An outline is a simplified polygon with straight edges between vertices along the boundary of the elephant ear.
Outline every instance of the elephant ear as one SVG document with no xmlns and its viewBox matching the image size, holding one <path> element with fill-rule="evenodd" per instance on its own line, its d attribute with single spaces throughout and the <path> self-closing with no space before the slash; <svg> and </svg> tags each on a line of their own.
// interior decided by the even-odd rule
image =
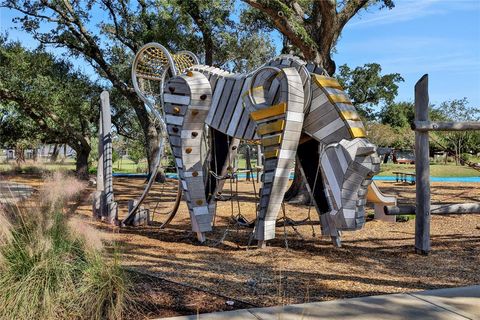
<svg viewBox="0 0 480 320">
<path fill-rule="evenodd" d="M 175 63 L 175 67 L 178 73 L 184 73 L 186 69 L 190 68 L 195 65 L 199 64 L 199 60 L 195 54 L 189 51 L 180 51 L 172 56 Z"/>
<path fill-rule="evenodd" d="M 132 80 L 134 88 L 137 94 L 154 112 L 158 109 L 163 109 L 163 94 L 164 84 L 167 79 L 184 72 L 186 69 L 198 64 L 198 58 L 191 51 L 181 51 L 172 55 L 165 47 L 160 44 L 152 42 L 147 44 L 140 48 L 135 57 L 132 67 Z"/>
<path fill-rule="evenodd" d="M 177 75 L 177 71 L 175 67 L 175 63 L 171 54 L 165 47 L 157 43 L 149 43 L 140 48 L 135 57 L 132 67 L 132 80 L 134 88 L 137 94 L 145 103 L 151 107 L 157 106 L 162 103 L 161 98 L 163 89 L 163 85 L 167 76 L 173 76 Z"/>
</svg>

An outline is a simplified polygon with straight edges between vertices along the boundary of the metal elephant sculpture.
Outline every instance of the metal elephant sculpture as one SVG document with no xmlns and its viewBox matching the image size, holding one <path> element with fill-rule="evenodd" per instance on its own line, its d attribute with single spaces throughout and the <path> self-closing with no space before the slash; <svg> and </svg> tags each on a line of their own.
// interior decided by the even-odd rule
<svg viewBox="0 0 480 320">
<path fill-rule="evenodd" d="M 264 158 L 264 170 L 254 234 L 260 246 L 264 246 L 266 241 L 275 237 L 275 223 L 287 188 L 291 170 L 295 161 L 299 162 L 307 185 L 320 218 L 322 233 L 331 237 L 334 245 L 340 245 L 340 230 L 357 230 L 364 225 L 367 188 L 378 171 L 380 162 L 375 147 L 367 139 L 363 124 L 350 100 L 336 80 L 326 75 L 323 69 L 313 63 L 308 63 L 293 55 L 280 55 L 253 72 L 246 74 L 233 74 L 215 67 L 199 64 L 193 54 L 187 52 L 171 55 L 161 44 L 146 44 L 137 54 L 132 73 L 137 93 L 146 101 L 157 99 L 157 112 L 173 152 L 178 173 L 191 218 L 192 228 L 200 241 L 205 241 L 205 232 L 212 231 L 212 221 L 216 206 L 215 197 L 223 187 L 222 181 L 215 178 L 226 174 L 230 168 L 231 160 L 237 151 L 239 140 L 259 140 Z M 203 152 L 206 143 L 210 147 L 208 152 Z M 209 140 L 205 139 L 207 125 Z"/>
</svg>

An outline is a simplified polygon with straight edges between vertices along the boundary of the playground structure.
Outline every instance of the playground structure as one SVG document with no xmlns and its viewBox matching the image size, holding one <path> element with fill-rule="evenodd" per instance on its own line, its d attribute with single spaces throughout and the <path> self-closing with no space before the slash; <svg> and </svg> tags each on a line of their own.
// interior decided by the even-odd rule
<svg viewBox="0 0 480 320">
<path fill-rule="evenodd" d="M 136 225 L 149 222 L 149 211 L 141 205 L 155 180 L 168 141 L 174 157 L 179 183 L 174 203 L 160 227 L 166 226 L 174 218 L 183 193 L 187 203 L 193 230 L 201 242 L 205 241 L 205 233 L 212 230 L 212 221 L 225 181 L 235 176 L 234 161 L 241 141 L 256 141 L 258 162 L 263 164 L 262 185 L 260 190 L 255 223 L 244 223 L 255 226 L 253 234 L 260 247 L 275 236 L 275 227 L 294 160 L 299 164 L 314 206 L 319 215 L 322 234 L 330 237 L 335 245 L 340 246 L 340 235 L 342 230 L 359 230 L 365 222 L 365 206 L 367 201 L 374 204 L 375 218 L 395 222 L 395 215 L 416 214 L 415 248 L 417 253 L 428 254 L 430 247 L 430 214 L 480 213 L 480 203 L 430 206 L 429 159 L 428 130 L 480 130 L 479 122 L 448 123 L 428 121 L 428 76 L 422 77 L 415 87 L 415 122 L 411 128 L 416 131 L 416 176 L 417 206 L 397 205 L 397 197 L 383 194 L 371 178 L 379 171 L 380 162 L 374 146 L 368 142 L 363 125 L 350 101 L 336 80 L 330 77 L 319 67 L 291 55 L 280 55 L 250 74 L 233 74 L 220 69 L 199 64 L 193 53 L 185 51 L 172 55 L 161 45 L 153 43 L 146 45 L 137 53 L 132 71 L 135 90 L 157 119 L 161 129 L 160 152 L 141 198 L 129 201 L 129 211 L 121 225 Z M 113 198 L 111 166 L 111 133 L 102 128 L 110 128 L 110 113 L 107 92 L 102 94 L 102 113 L 100 123 L 100 156 L 97 191 L 94 203 L 94 214 L 110 222 L 117 221 L 117 208 Z M 246 171 L 253 176 L 249 150 Z"/>
<path fill-rule="evenodd" d="M 415 130 L 415 170 L 416 192 L 416 206 L 385 206 L 384 211 L 387 215 L 416 214 L 415 237 L 415 252 L 422 254 L 428 254 L 431 248 L 430 233 L 430 218 L 431 214 L 455 214 L 480 213 L 480 202 L 448 205 L 443 205 L 431 206 L 430 179 L 429 136 L 429 131 L 453 131 L 480 130 L 480 122 L 434 122 L 429 120 L 428 108 L 429 106 L 428 83 L 428 75 L 424 75 L 415 85 L 415 119 L 412 129 Z"/>
<path fill-rule="evenodd" d="M 363 124 L 355 109 L 337 81 L 327 75 L 323 68 L 290 55 L 283 55 L 275 58 L 258 69 L 248 74 L 235 74 L 213 67 L 200 65 L 192 53 L 185 51 L 172 55 L 161 45 L 152 43 L 142 47 L 136 55 L 132 70 L 133 83 L 137 93 L 158 119 L 162 133 L 168 138 L 175 159 L 177 172 L 189 211 L 193 229 L 200 241 L 205 241 L 205 232 L 212 231 L 212 219 L 215 214 L 216 202 L 225 181 L 233 172 L 232 161 L 238 150 L 240 140 L 259 140 L 263 161 L 263 173 L 254 231 L 254 236 L 260 247 L 275 236 L 275 225 L 294 161 L 298 162 L 320 218 L 322 234 L 330 237 L 335 245 L 340 246 L 340 232 L 344 230 L 359 230 L 364 224 L 367 193 L 373 177 L 379 170 L 380 160 L 376 154 L 376 147 L 368 142 Z M 151 185 L 150 181 L 142 196 L 123 221 L 125 225 L 134 218 L 137 210 Z M 378 196 L 370 198 L 377 202 L 385 201 L 377 187 L 369 189 Z M 158 148 L 163 152 L 166 143 L 163 139 Z M 383 205 L 395 203 L 389 197 Z M 155 168 L 160 164 L 160 155 Z"/>
</svg>

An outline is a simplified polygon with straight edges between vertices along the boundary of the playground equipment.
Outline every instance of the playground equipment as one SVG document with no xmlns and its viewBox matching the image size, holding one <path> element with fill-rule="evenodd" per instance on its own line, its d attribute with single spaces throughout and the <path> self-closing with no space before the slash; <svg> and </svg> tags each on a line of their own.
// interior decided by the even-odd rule
<svg viewBox="0 0 480 320">
<path fill-rule="evenodd" d="M 397 200 L 396 196 L 383 194 L 376 184 L 373 181 L 368 188 L 367 197 L 367 201 L 374 204 L 374 218 L 378 220 L 389 222 L 396 222 L 396 216 L 389 216 L 384 213 L 384 206 L 397 206 Z"/>
<path fill-rule="evenodd" d="M 275 236 L 275 224 L 288 184 L 290 170 L 295 159 L 299 162 L 315 207 L 319 213 L 322 233 L 331 237 L 334 245 L 340 245 L 340 230 L 359 230 L 365 222 L 365 209 L 367 190 L 379 168 L 380 160 L 376 154 L 375 146 L 368 142 L 363 124 L 351 102 L 336 80 L 328 76 L 324 70 L 313 63 L 307 63 L 292 55 L 283 55 L 275 58 L 250 74 L 233 74 L 217 68 L 198 64 L 193 54 L 184 52 L 172 55 L 161 45 L 152 43 L 142 47 L 135 57 L 132 74 L 135 90 L 157 116 L 162 130 L 167 133 L 175 160 L 178 174 L 190 214 L 193 229 L 200 241 L 205 241 L 205 232 L 211 231 L 212 218 L 215 212 L 215 198 L 221 190 L 226 176 L 232 171 L 231 162 L 237 151 L 240 140 L 260 140 L 264 169 L 254 233 L 260 247 Z M 132 218 L 136 208 L 132 208 L 124 223 Z M 165 147 L 162 140 L 160 150 Z"/>
<path fill-rule="evenodd" d="M 109 98 L 109 94 L 107 91 L 103 91 L 100 96 L 101 100 L 101 105 L 99 121 L 99 138 L 98 147 L 99 157 L 97 171 L 97 183 L 96 187 L 97 191 L 94 193 L 93 210 L 94 217 L 101 219 L 105 219 L 108 223 L 113 224 L 116 222 L 118 214 L 117 204 L 114 200 L 112 173 L 112 147 L 111 124 L 111 111 Z"/>
<path fill-rule="evenodd" d="M 416 181 L 416 206 L 385 206 L 384 210 L 386 215 L 412 214 L 416 214 L 415 243 L 415 252 L 422 254 L 428 254 L 431 248 L 430 237 L 430 214 L 455 214 L 480 213 L 480 203 L 469 203 L 441 206 L 431 206 L 430 184 L 429 131 L 453 131 L 480 130 L 480 122 L 434 122 L 429 120 L 428 111 L 429 102 L 428 89 L 428 75 L 424 75 L 415 85 L 415 119 L 412 129 L 415 130 L 415 161 L 416 165 L 415 169 Z"/>
<path fill-rule="evenodd" d="M 164 119 L 165 114 L 162 96 L 162 90 L 166 78 L 174 76 L 188 68 L 198 63 L 197 57 L 192 53 L 188 51 L 182 51 L 172 56 L 165 47 L 157 43 L 153 43 L 148 46 L 142 47 L 133 63 L 132 72 L 132 81 L 136 92 L 158 122 L 159 123 L 161 140 L 159 138 L 158 154 L 147 184 L 141 196 L 129 202 L 129 211 L 126 217 L 122 222 L 122 225 L 131 225 L 140 219 L 134 215 L 136 215 L 156 179 L 163 155 L 164 156 L 167 131 Z M 172 207 L 163 214 L 163 219 L 159 227 L 162 228 L 167 225 L 174 217 L 180 203 L 182 192 L 182 188 L 178 186 L 175 200 Z M 154 70 L 156 76 L 152 77 L 148 75 L 149 70 Z M 146 59 L 138 59 L 139 55 L 149 57 Z M 141 78 L 136 77 L 141 74 Z"/>
</svg>

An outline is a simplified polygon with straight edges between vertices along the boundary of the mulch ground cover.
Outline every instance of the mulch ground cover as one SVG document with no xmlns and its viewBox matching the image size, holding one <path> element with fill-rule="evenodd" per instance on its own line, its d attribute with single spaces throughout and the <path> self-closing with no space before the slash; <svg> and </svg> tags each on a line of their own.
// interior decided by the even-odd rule
<svg viewBox="0 0 480 320">
<path fill-rule="evenodd" d="M 278 223 L 276 239 L 268 242 L 268 247 L 260 251 L 250 236 L 252 229 L 235 225 L 230 218 L 240 213 L 248 220 L 254 220 L 256 203 L 252 183 L 243 181 L 238 184 L 239 195 L 232 201 L 219 201 L 214 231 L 208 234 L 206 243 L 199 244 L 190 230 L 188 211 L 185 204 L 181 204 L 177 215 L 166 229 L 158 229 L 158 223 L 151 226 L 122 228 L 111 227 L 91 219 L 91 198 L 86 196 L 75 211 L 101 230 L 106 241 L 112 241 L 120 246 L 124 265 L 131 269 L 150 273 L 156 277 L 140 276 L 137 287 L 144 294 L 146 303 L 145 316 L 167 316 L 199 313 L 255 306 L 265 306 L 337 299 L 380 294 L 407 292 L 438 288 L 480 284 L 480 215 L 471 214 L 444 216 L 432 216 L 431 227 L 432 251 L 427 257 L 413 253 L 415 220 L 393 223 L 369 220 L 362 230 L 342 234 L 342 248 L 334 248 L 329 239 L 321 238 L 317 215 L 314 209 L 310 210 L 311 221 L 303 221 L 308 215 L 308 206 L 286 205 L 286 217 L 299 222 L 295 227 Z M 432 183 L 432 204 L 480 201 L 480 183 Z M 114 178 L 115 200 L 119 202 L 120 216 L 126 215 L 128 200 L 140 196 L 145 179 Z M 415 186 L 388 182 L 378 182 L 383 192 L 397 195 L 400 203 L 415 203 Z M 157 202 L 166 192 L 158 183 L 146 203 L 150 208 L 169 207 L 173 199 L 173 189 L 167 202 Z M 233 306 L 228 306 L 227 301 L 235 301 Z"/>
<path fill-rule="evenodd" d="M 220 311 L 228 311 L 253 307 L 254 305 L 235 300 L 202 290 L 181 284 L 176 283 L 147 274 L 132 271 L 128 273 L 133 284 L 135 293 L 134 298 L 130 303 L 132 311 L 127 314 L 126 319 L 133 319 L 168 317 L 206 313 Z"/>
</svg>

